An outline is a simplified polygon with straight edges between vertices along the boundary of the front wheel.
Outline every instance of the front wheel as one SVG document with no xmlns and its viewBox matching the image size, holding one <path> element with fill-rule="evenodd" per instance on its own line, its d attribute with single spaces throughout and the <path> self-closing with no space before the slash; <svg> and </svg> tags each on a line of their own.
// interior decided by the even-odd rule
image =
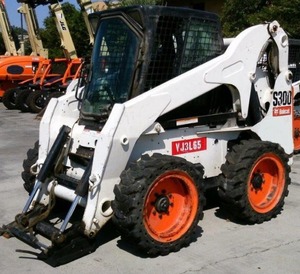
<svg viewBox="0 0 300 274">
<path fill-rule="evenodd" d="M 203 207 L 205 203 L 202 190 L 203 168 L 197 168 L 192 164 L 181 158 L 162 155 L 158 154 L 152 156 L 144 155 L 141 160 L 130 165 L 130 167 L 121 174 L 121 183 L 114 188 L 115 200 L 113 203 L 114 215 L 113 220 L 118 224 L 125 235 L 130 237 L 143 250 L 150 255 L 165 255 L 171 252 L 178 251 L 181 247 L 186 246 L 192 241 L 198 221 L 203 218 Z"/>
<path fill-rule="evenodd" d="M 219 193 L 224 202 L 223 206 L 227 209 L 234 215 L 239 218 L 244 220 L 249 223 L 260 223 L 267 221 L 276 216 L 281 212 L 284 204 L 284 200 L 288 193 L 288 186 L 291 181 L 289 176 L 290 170 L 288 163 L 288 157 L 280 146 L 274 143 L 256 140 L 245 140 L 240 143 L 233 146 L 226 156 L 226 162 L 221 168 L 223 175 L 222 183 L 219 189 Z"/>
<path fill-rule="evenodd" d="M 13 110 L 11 109 L 16 109 L 16 97 L 19 90 L 20 89 L 12 88 L 14 89 L 10 89 L 6 90 L 2 98 L 2 101 L 5 107 L 8 109 Z"/>
<path fill-rule="evenodd" d="M 33 189 L 35 182 L 36 175 L 31 172 L 31 167 L 36 163 L 38 158 L 38 153 L 39 143 L 40 142 L 36 141 L 33 148 L 29 149 L 27 152 L 27 157 L 23 162 L 23 170 L 21 174 L 21 176 L 24 182 L 23 186 L 28 193 L 32 193 L 31 192 Z"/>
</svg>

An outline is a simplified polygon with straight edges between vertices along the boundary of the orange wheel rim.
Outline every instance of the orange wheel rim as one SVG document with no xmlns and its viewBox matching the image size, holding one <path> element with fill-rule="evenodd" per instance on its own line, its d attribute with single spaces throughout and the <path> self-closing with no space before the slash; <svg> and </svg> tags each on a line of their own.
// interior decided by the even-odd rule
<svg viewBox="0 0 300 274">
<path fill-rule="evenodd" d="M 249 201 L 252 207 L 256 212 L 261 213 L 266 213 L 271 211 L 278 203 L 282 195 L 284 189 L 285 181 L 285 170 L 283 165 L 279 157 L 272 153 L 268 153 L 259 158 L 255 164 L 250 175 L 248 182 L 248 193 Z"/>
<path fill-rule="evenodd" d="M 152 238 L 160 242 L 171 242 L 177 240 L 185 234 L 191 226 L 197 214 L 199 202 L 198 191 L 192 178 L 186 173 L 182 171 L 169 171 L 158 177 L 151 186 L 146 196 L 144 207 L 144 222 L 146 230 Z"/>
</svg>

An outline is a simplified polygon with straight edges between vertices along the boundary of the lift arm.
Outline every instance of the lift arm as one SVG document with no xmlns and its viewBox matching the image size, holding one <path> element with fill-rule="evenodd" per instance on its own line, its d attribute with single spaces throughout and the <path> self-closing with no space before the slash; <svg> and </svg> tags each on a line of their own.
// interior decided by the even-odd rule
<svg viewBox="0 0 300 274">
<path fill-rule="evenodd" d="M 1 0 L 0 3 L 0 26 L 6 50 L 5 56 L 14 56 L 19 55 L 17 51 L 16 47 L 12 34 L 11 27 L 7 13 L 4 0 Z"/>
</svg>

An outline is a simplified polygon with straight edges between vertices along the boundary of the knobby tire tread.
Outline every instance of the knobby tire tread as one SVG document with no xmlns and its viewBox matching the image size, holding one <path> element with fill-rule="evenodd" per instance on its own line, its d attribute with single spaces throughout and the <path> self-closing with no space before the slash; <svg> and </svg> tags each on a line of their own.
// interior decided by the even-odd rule
<svg viewBox="0 0 300 274">
<path fill-rule="evenodd" d="M 34 147 L 28 150 L 27 153 L 27 157 L 23 162 L 23 170 L 21 174 L 21 176 L 24 182 L 23 185 L 26 191 L 29 193 L 31 192 L 34 186 L 35 182 L 35 178 L 36 176 L 30 172 L 30 169 L 33 164 L 35 164 L 38 158 L 38 149 L 39 143 L 37 142 L 39 141 L 35 142 Z"/>
<path fill-rule="evenodd" d="M 192 242 L 195 237 L 195 229 L 198 223 L 203 217 L 203 208 L 205 201 L 202 190 L 203 170 L 196 169 L 194 165 L 181 158 L 158 154 L 150 155 L 143 155 L 140 161 L 132 163 L 127 169 L 122 172 L 121 177 L 121 183 L 114 188 L 115 199 L 112 205 L 114 212 L 113 220 L 120 228 L 122 237 L 130 240 L 138 245 L 138 247 L 150 256 L 165 255 L 171 252 L 176 252 L 182 247 L 188 246 Z M 173 169 L 184 169 L 193 178 L 197 181 L 199 204 L 197 215 L 193 223 L 187 232 L 179 239 L 169 243 L 162 243 L 155 240 L 148 234 L 143 224 L 142 211 L 143 213 L 143 203 L 149 187 L 154 180 L 164 171 Z"/>
<path fill-rule="evenodd" d="M 236 218 L 251 224 L 257 223 L 261 223 L 277 216 L 282 211 L 285 197 L 288 196 L 288 186 L 291 182 L 289 175 L 291 169 L 288 163 L 289 157 L 279 145 L 274 143 L 256 140 L 243 140 L 238 144 L 234 145 L 228 153 L 226 157 L 226 161 L 221 168 L 223 176 L 221 184 L 218 191 L 221 199 L 223 208 Z M 285 170 L 285 180 L 283 192 L 276 206 L 268 212 L 264 213 L 259 213 L 254 210 L 250 204 L 247 195 L 247 187 L 248 175 L 255 160 L 262 155 L 270 152 L 276 154 L 280 158 Z"/>
</svg>

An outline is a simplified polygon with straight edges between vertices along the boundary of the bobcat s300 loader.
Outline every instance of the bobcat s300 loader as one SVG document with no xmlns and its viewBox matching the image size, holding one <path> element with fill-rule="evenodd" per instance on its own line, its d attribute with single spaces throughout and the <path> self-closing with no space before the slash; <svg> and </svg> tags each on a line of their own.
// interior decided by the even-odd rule
<svg viewBox="0 0 300 274">
<path fill-rule="evenodd" d="M 63 264 L 95 250 L 95 239 L 105 224 L 112 219 L 124 234 L 149 255 L 164 255 L 178 250 L 192 241 L 196 227 L 203 216 L 206 189 L 217 188 L 224 209 L 248 223 L 261 223 L 269 220 L 281 212 L 290 182 L 289 175 L 293 152 L 292 121 L 293 107 L 292 75 L 288 68 L 288 36 L 276 21 L 250 27 L 238 35 L 225 50 L 218 17 L 214 14 L 182 8 L 154 6 L 133 6 L 113 9 L 88 15 L 95 34 L 95 42 L 89 72 L 83 85 L 59 98 L 51 100 L 41 121 L 39 139 L 34 148 L 29 150 L 22 175 L 30 195 L 21 213 L 17 215 L 12 223 L 3 226 L 2 235 L 15 236 L 34 247 L 42 250 L 40 257 L 55 265 Z M 43 238 L 49 239 L 51 243 L 44 243 Z"/>
</svg>

